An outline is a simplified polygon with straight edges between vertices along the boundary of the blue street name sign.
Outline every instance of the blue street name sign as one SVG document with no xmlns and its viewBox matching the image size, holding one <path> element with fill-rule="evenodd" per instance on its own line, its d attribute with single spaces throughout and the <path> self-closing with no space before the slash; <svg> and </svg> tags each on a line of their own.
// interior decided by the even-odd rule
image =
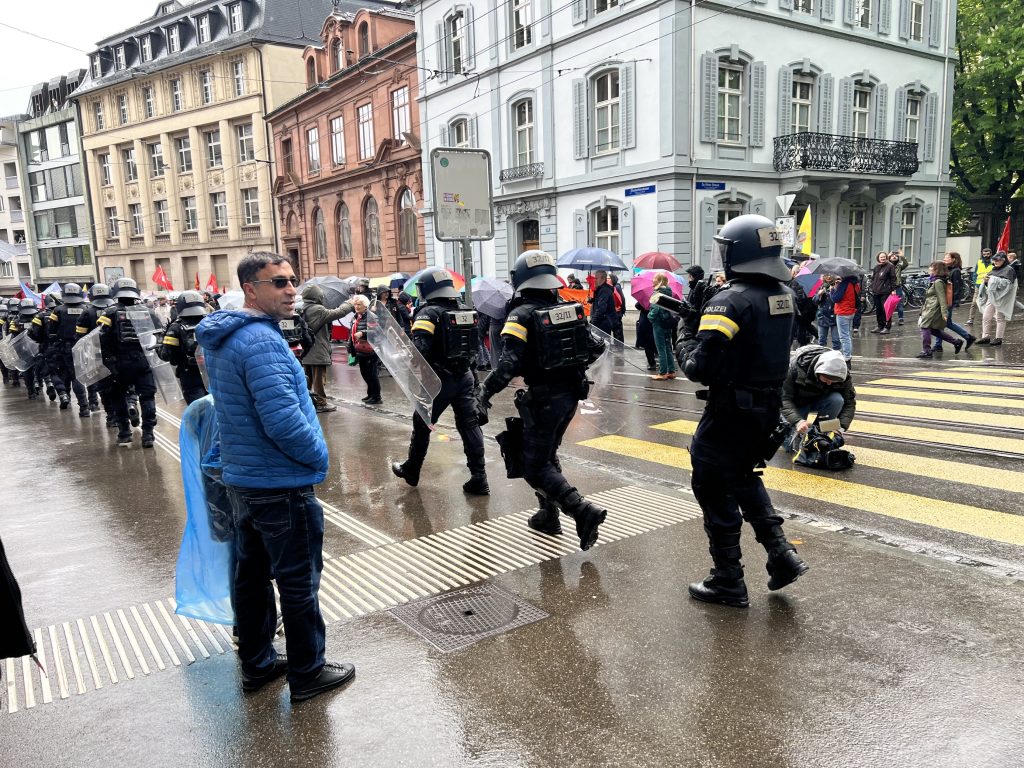
<svg viewBox="0 0 1024 768">
<path fill-rule="evenodd" d="M 696 189 L 699 190 L 723 191 L 727 188 L 724 182 L 716 182 L 698 181 L 696 184 Z"/>
<path fill-rule="evenodd" d="M 626 197 L 650 194 L 654 193 L 656 189 L 654 184 L 629 188 L 624 191 Z"/>
</svg>

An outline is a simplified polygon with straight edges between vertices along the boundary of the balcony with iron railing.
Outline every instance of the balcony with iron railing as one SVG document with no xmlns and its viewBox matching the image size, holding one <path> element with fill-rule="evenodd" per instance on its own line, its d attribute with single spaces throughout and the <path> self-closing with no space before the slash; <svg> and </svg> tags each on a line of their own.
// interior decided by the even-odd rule
<svg viewBox="0 0 1024 768">
<path fill-rule="evenodd" d="M 918 143 L 881 140 L 819 133 L 806 132 L 775 137 L 773 167 L 779 172 L 806 170 L 830 171 L 908 177 L 917 172 L 919 166 Z"/>
<path fill-rule="evenodd" d="M 540 162 L 518 166 L 501 170 L 499 175 L 499 179 L 502 183 L 518 181 L 529 179 L 541 178 L 544 174 L 544 163 Z"/>
</svg>

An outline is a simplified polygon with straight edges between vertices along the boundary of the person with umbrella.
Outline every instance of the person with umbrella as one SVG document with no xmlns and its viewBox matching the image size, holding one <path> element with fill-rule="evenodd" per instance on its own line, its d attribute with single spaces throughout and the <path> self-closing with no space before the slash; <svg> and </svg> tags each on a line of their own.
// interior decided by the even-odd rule
<svg viewBox="0 0 1024 768">
<path fill-rule="evenodd" d="M 850 259 L 835 257 L 818 260 L 813 271 L 820 274 L 830 274 L 835 276 L 838 282 L 828 294 L 834 305 L 834 312 L 840 339 L 840 348 L 847 363 L 848 369 L 852 369 L 852 333 L 855 317 L 858 310 L 861 287 L 860 275 L 862 271 L 858 264 Z"/>
<path fill-rule="evenodd" d="M 608 334 L 612 335 L 618 317 L 615 308 L 615 298 L 613 286 L 607 280 L 607 272 L 599 269 L 594 275 L 594 287 L 593 294 L 590 300 L 591 305 L 590 322 L 596 327 Z"/>
<path fill-rule="evenodd" d="M 349 300 L 332 310 L 324 306 L 324 291 L 318 284 L 307 284 L 302 291 L 303 309 L 302 316 L 309 330 L 314 336 L 313 346 L 304 354 L 301 361 L 316 412 L 323 413 L 335 411 L 337 407 L 328 403 L 325 388 L 328 372 L 332 364 L 330 337 L 331 323 L 353 312 L 355 307 Z"/>
<path fill-rule="evenodd" d="M 676 379 L 675 366 L 673 355 L 673 334 L 677 321 L 677 316 L 653 302 L 648 315 L 652 328 L 659 366 L 659 372 L 650 378 L 657 380 Z M 654 292 L 671 297 L 671 290 L 668 286 L 668 277 L 663 273 L 657 273 L 653 279 Z"/>
</svg>

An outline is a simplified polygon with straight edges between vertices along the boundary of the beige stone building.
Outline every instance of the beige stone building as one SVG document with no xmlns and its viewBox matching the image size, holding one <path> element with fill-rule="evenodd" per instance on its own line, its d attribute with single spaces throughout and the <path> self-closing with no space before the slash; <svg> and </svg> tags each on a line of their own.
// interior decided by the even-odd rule
<svg viewBox="0 0 1024 768">
<path fill-rule="evenodd" d="M 143 289 L 157 290 L 151 276 L 161 266 L 176 290 L 207 285 L 212 274 L 221 290 L 238 288 L 235 269 L 242 256 L 254 250 L 273 250 L 278 239 L 272 204 L 273 159 L 265 115 L 307 89 L 301 50 L 318 41 L 319 23 L 334 6 L 329 0 L 201 0 L 187 5 L 171 0 L 160 4 L 152 18 L 101 41 L 91 57 L 88 78 L 75 94 L 79 105 L 100 279 L 109 282 L 121 275 L 134 278 Z M 353 11 L 370 4 L 342 2 Z"/>
</svg>

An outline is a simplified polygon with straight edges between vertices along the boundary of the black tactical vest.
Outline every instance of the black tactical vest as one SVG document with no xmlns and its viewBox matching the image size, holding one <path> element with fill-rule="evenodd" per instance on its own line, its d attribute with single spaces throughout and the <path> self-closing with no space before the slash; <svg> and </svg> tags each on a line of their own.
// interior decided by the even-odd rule
<svg viewBox="0 0 1024 768">
<path fill-rule="evenodd" d="M 795 306 L 793 291 L 781 283 L 739 282 L 729 284 L 720 291 L 705 306 L 705 314 L 724 314 L 720 309 L 730 307 L 729 316 L 735 319 L 741 328 L 727 346 L 726 361 L 720 376 L 716 376 L 714 384 L 760 388 L 780 387 L 788 371 Z"/>
</svg>

